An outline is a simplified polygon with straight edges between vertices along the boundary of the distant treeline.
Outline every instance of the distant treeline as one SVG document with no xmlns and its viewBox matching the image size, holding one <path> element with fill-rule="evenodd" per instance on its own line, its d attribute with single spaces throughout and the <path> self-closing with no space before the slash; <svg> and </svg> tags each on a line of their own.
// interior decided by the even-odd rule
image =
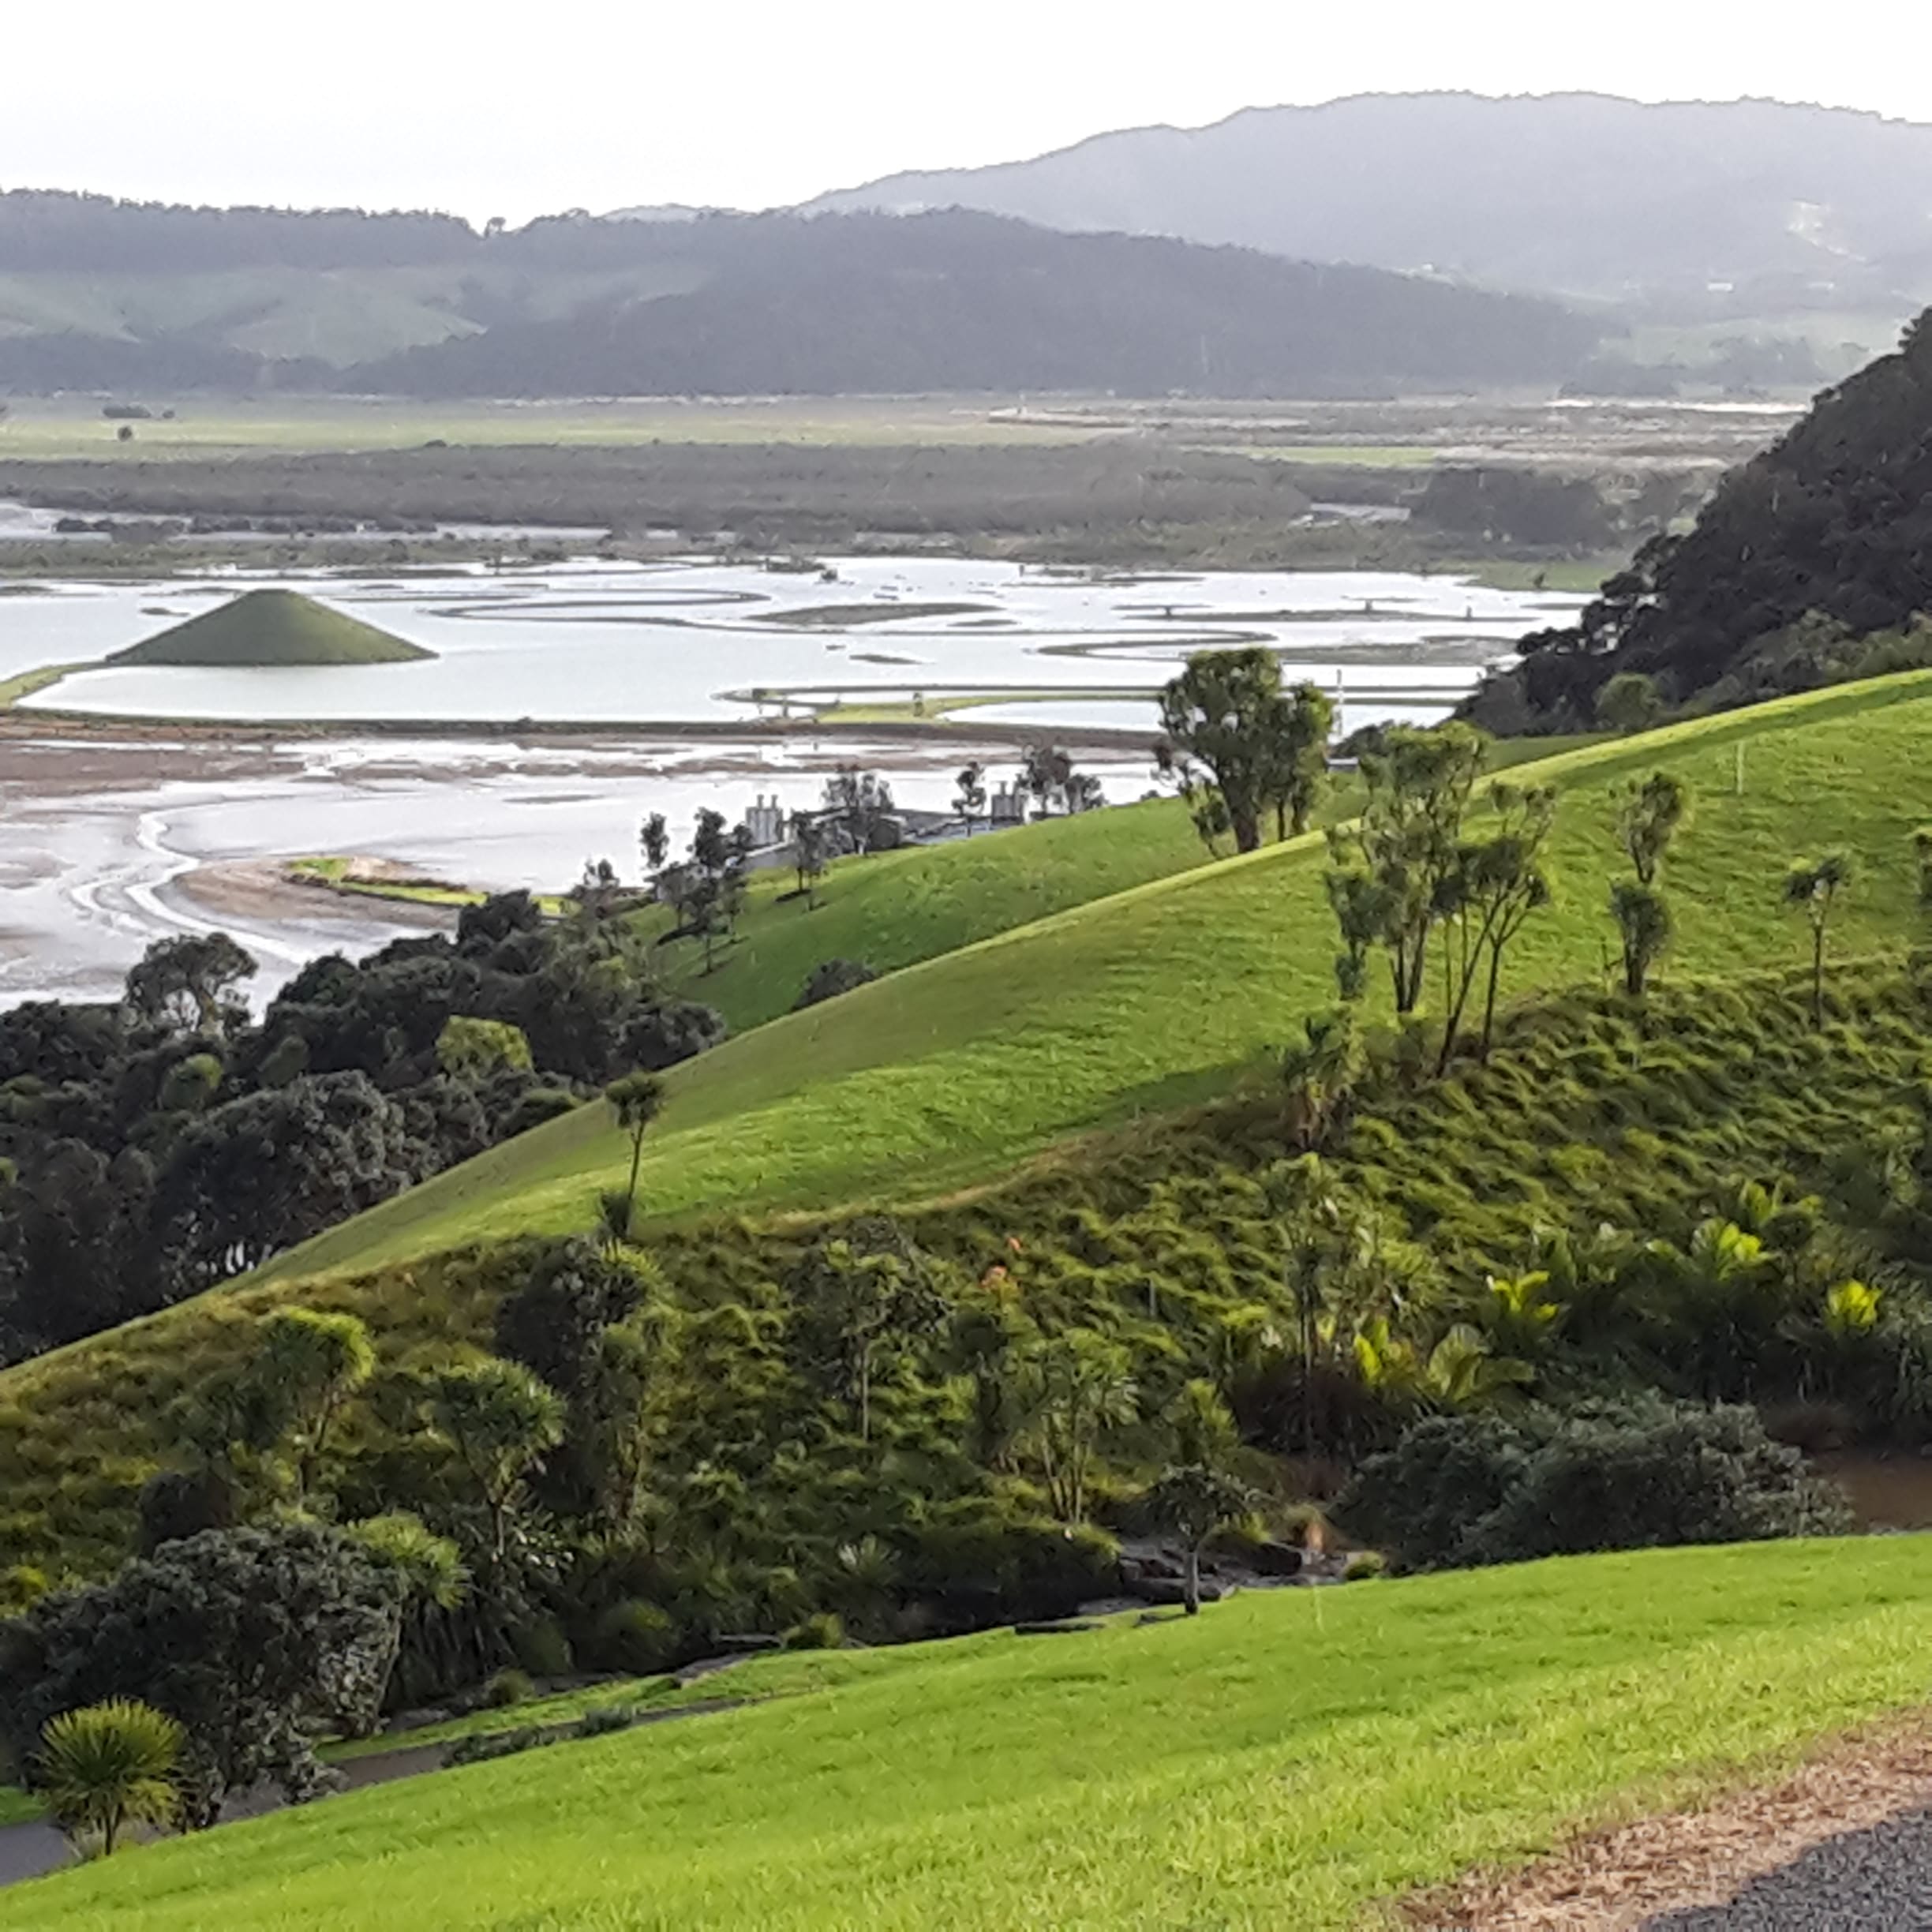
<svg viewBox="0 0 1932 1932">
<path fill-rule="evenodd" d="M 405 266 L 456 260 L 482 244 L 478 233 L 456 216 L 426 212 L 380 213 L 352 209 L 302 211 L 249 207 L 186 207 L 61 191 L 17 190 L 0 193 L 0 272 L 167 274 L 275 267 L 324 270 Z"/>
</svg>

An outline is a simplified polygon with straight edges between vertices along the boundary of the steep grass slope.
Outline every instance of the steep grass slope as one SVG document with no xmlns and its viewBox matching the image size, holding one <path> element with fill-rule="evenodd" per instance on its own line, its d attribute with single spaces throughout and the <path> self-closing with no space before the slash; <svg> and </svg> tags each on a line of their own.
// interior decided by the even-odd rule
<svg viewBox="0 0 1932 1932">
<path fill-rule="evenodd" d="M 1650 1552 L 1235 1600 L 1200 1619 L 1042 1640 L 998 1633 L 960 1642 L 745 1666 L 743 1690 L 822 1689 L 745 1709 L 424 1778 L 133 1853 L 9 1893 L 10 1911 L 36 1927 L 242 1928 L 676 1927 L 1346 1926 L 1375 1899 L 1544 1848 L 1566 1823 L 1682 1798 L 1736 1769 L 1787 1759 L 1805 1739 L 1922 1699 L 1932 1621 L 1922 1554 L 1904 1539 Z"/>
<path fill-rule="evenodd" d="M 1520 1272 L 1541 1238 L 1559 1230 L 1582 1241 L 1603 1226 L 1682 1241 L 1702 1216 L 1727 1209 L 1743 1180 L 1836 1201 L 1869 1166 L 1862 1152 L 1894 1128 L 1922 1121 L 1923 997 L 1893 964 L 1865 960 L 1835 973 L 1823 1029 L 1813 1028 L 1803 970 L 1687 983 L 1654 994 L 1640 1017 L 1607 995 L 1571 994 L 1523 1009 L 1488 1065 L 1470 1063 L 1416 1092 L 1398 1080 L 1368 1095 L 1327 1162 L 1337 1187 L 1434 1253 L 1454 1305 L 1480 1320 L 1488 1275 Z M 1228 1328 L 1279 1293 L 1280 1236 L 1260 1176 L 1286 1150 L 1279 1104 L 1267 1093 L 1088 1141 L 987 1187 L 907 1214 L 907 1231 L 959 1282 L 1005 1267 L 1039 1321 L 1103 1327 L 1129 1347 L 1146 1389 L 1165 1389 L 1186 1372 L 1218 1373 Z M 488 1344 L 497 1303 L 528 1271 L 528 1249 L 513 1243 L 316 1282 L 271 1282 L 217 1293 L 21 1365 L 0 1376 L 0 1588 L 13 1564 L 53 1576 L 108 1572 L 132 1546 L 140 1483 L 180 1452 L 182 1406 L 257 1345 L 260 1316 L 289 1301 L 358 1314 L 373 1331 L 385 1372 L 429 1372 L 467 1344 Z M 805 1248 L 839 1227 L 829 1215 L 750 1221 L 727 1215 L 656 1233 L 651 1249 L 675 1301 L 701 1320 L 728 1306 L 783 1320 L 786 1282 Z M 762 1320 L 720 1328 L 718 1346 L 688 1360 L 662 1462 L 706 1460 L 764 1425 L 744 1391 L 766 1386 Z M 356 1440 L 367 1418 L 351 1414 L 343 1440 Z"/>
<path fill-rule="evenodd" d="M 1183 804 L 1170 797 L 942 844 L 836 861 L 830 867 L 815 909 L 809 909 L 789 871 L 755 876 L 736 943 L 719 950 L 713 969 L 706 971 L 702 946 L 687 940 L 665 949 L 663 970 L 674 990 L 718 1008 L 739 1033 L 789 1013 L 811 969 L 833 957 L 862 960 L 882 973 L 899 970 L 1105 897 L 1204 865 L 1208 859 Z M 1499 740 L 1492 754 L 1498 769 L 1575 746 L 1574 739 Z M 1358 781 L 1337 784 L 1320 814 L 1324 823 L 1353 814 L 1363 796 Z"/>
<path fill-rule="evenodd" d="M 721 950 L 713 971 L 705 972 L 702 947 L 686 940 L 664 950 L 667 976 L 676 990 L 717 1007 L 739 1033 L 787 1013 L 814 968 L 833 957 L 861 960 L 882 972 L 896 971 L 1083 904 L 1200 865 L 1206 856 L 1181 802 L 1170 799 L 1047 822 L 1015 831 L 837 862 L 829 869 L 816 910 L 809 910 L 789 871 L 755 878 L 737 944 Z"/>
<path fill-rule="evenodd" d="M 644 1162 L 643 1201 L 657 1215 L 919 1200 L 987 1176 L 1061 1136 L 1205 1098 L 1260 1061 L 1332 997 L 1321 840 L 1304 840 L 1146 885 L 968 947 L 732 1041 L 672 1076 L 670 1106 Z M 1695 817 L 1672 856 L 1670 883 L 1680 923 L 1673 971 L 1713 974 L 1795 957 L 1803 935 L 1780 901 L 1785 863 L 1795 853 L 1841 843 L 1859 854 L 1864 875 L 1840 914 L 1835 942 L 1847 951 L 1902 939 L 1916 904 L 1910 831 L 1932 813 L 1932 674 L 1912 673 L 1818 693 L 1559 755 L 1522 771 L 1564 790 L 1553 853 L 1559 903 L 1528 927 L 1509 971 L 1513 994 L 1589 979 L 1604 968 L 1612 936 L 1604 908 L 1607 880 L 1619 867 L 1608 787 L 1661 764 L 1681 773 L 1696 792 Z M 454 1243 L 589 1224 L 597 1188 L 619 1178 L 624 1147 L 593 1108 L 511 1142 L 292 1252 L 271 1271 L 283 1279 L 416 1256 Z"/>
<path fill-rule="evenodd" d="M 282 589 L 256 589 L 114 654 L 109 664 L 234 667 L 302 666 L 403 662 L 429 658 L 436 653 L 300 593 Z"/>
</svg>

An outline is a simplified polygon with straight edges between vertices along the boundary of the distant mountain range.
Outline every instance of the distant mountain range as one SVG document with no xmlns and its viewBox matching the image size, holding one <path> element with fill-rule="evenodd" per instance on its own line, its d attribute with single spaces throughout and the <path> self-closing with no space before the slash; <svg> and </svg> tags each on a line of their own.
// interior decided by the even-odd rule
<svg viewBox="0 0 1932 1932">
<path fill-rule="evenodd" d="M 1294 257 L 1448 274 L 1496 286 L 1619 301 L 1728 294 L 1758 305 L 1798 301 L 1908 309 L 1932 295 L 1932 127 L 1859 112 L 1758 101 L 1652 105 L 1589 94 L 1496 99 L 1464 94 L 1363 95 L 1316 107 L 1253 107 L 1202 129 L 1151 127 L 1103 134 L 1039 159 L 966 170 L 897 174 L 809 203 L 811 210 L 981 208 L 1062 230 L 1122 231 L 1250 247 Z"/>
<path fill-rule="evenodd" d="M 1141 237 L 1061 234 L 1012 219 L 956 211 L 918 216 L 678 214 L 675 219 L 550 218 L 513 232 L 478 233 L 444 216 L 144 208 L 73 196 L 0 194 L 0 389 L 339 389 L 432 397 L 1042 391 L 1323 395 L 1558 384 L 1587 361 L 1602 329 L 1554 302 L 1369 268 L 1310 265 L 1248 250 Z"/>
<path fill-rule="evenodd" d="M 1891 348 L 1900 322 L 1932 298 L 1932 127 L 1860 113 L 1759 102 L 1648 105 L 1591 94 L 1504 99 L 1442 94 L 1360 96 L 1318 107 L 1250 109 L 1201 130 L 1151 128 L 1106 134 L 1033 161 L 895 177 L 762 216 L 665 205 L 477 230 L 445 215 L 163 208 L 49 192 L 0 193 L 0 390 L 348 389 L 430 396 L 1062 391 L 1331 395 L 1516 387 L 1655 395 L 1683 379 L 1733 392 L 1817 385 Z"/>
</svg>

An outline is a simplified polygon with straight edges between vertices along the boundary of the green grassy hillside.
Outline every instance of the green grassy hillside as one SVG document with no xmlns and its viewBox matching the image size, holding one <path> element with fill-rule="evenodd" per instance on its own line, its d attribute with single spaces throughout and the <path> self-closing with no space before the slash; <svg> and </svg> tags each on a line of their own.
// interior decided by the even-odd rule
<svg viewBox="0 0 1932 1932">
<path fill-rule="evenodd" d="M 998 1633 L 946 1645 L 759 1661 L 736 1674 L 734 1689 L 799 1694 L 743 1709 L 430 1777 L 137 1852 L 9 1893 L 9 1911 L 36 1927 L 242 1928 L 678 1927 L 1348 1926 L 1377 1899 L 1547 1847 L 1566 1825 L 1684 1799 L 1739 1771 L 1785 1762 L 1808 1739 L 1921 1700 L 1932 1623 L 1924 1554 L 1910 1538 L 1653 1552 L 1237 1599 L 1200 1618 L 1044 1639 Z"/>
<path fill-rule="evenodd" d="M 643 1200 L 659 1216 L 927 1198 L 997 1172 L 1059 1138 L 1207 1098 L 1264 1060 L 1331 998 L 1333 930 L 1324 893 L 1322 841 L 1306 839 L 1151 883 L 969 946 L 729 1042 L 671 1076 L 671 1104 L 644 1162 Z M 1607 787 L 1661 764 L 1682 773 L 1695 789 L 1695 817 L 1673 851 L 1671 886 L 1681 935 L 1672 971 L 1717 974 L 1796 957 L 1803 934 L 1780 903 L 1784 867 L 1793 854 L 1842 843 L 1859 854 L 1864 876 L 1840 917 L 1837 942 L 1846 950 L 1900 942 L 1915 914 L 1916 882 L 1909 833 L 1931 814 L 1932 674 L 1908 673 L 1584 748 L 1522 769 L 1564 790 L 1552 851 L 1559 900 L 1524 933 L 1508 989 L 1518 994 L 1595 977 L 1614 938 L 1603 904 L 1616 854 Z M 281 1279 L 402 1260 L 459 1242 L 588 1226 L 597 1188 L 618 1178 L 624 1150 L 597 1110 L 586 1110 L 499 1148 L 284 1256 L 271 1272 Z"/>
<path fill-rule="evenodd" d="M 833 957 L 860 960 L 882 972 L 896 971 L 1072 908 L 1200 865 L 1206 856 L 1180 801 L 1168 799 L 1047 822 L 1013 832 L 838 862 L 831 867 L 815 910 L 808 910 L 789 871 L 755 878 L 737 943 L 720 953 L 714 971 L 705 972 L 701 947 L 689 941 L 665 949 L 668 977 L 678 991 L 717 1007 L 740 1034 L 789 1012 L 812 968 Z"/>
<path fill-rule="evenodd" d="M 701 945 L 687 940 L 666 949 L 665 972 L 675 990 L 717 1007 L 739 1033 L 788 1013 L 813 968 L 833 957 L 860 960 L 882 972 L 897 971 L 1136 886 L 1196 868 L 1208 860 L 1183 804 L 1171 797 L 1045 822 L 970 839 L 834 862 L 814 909 L 808 909 L 790 871 L 754 877 L 736 943 L 720 951 L 713 969 L 706 971 Z M 1541 739 L 1499 742 L 1491 759 L 1497 769 L 1527 762 L 1577 741 Z M 1321 817 L 1328 821 L 1352 814 L 1361 797 L 1360 784 L 1347 781 L 1335 788 Z"/>
<path fill-rule="evenodd" d="M 549 319 L 593 302 L 646 300 L 702 287 L 705 272 L 695 264 L 666 263 L 615 272 L 552 274 L 534 287 L 530 275 L 475 264 L 318 270 L 272 266 L 167 274 L 0 273 L 0 336 L 62 334 L 127 343 L 167 336 L 245 351 L 268 359 L 313 358 L 343 368 L 478 331 L 482 325 L 463 311 L 477 301 L 519 309 L 531 320 Z"/>
<path fill-rule="evenodd" d="M 277 588 L 253 590 L 114 654 L 108 662 L 115 665 L 241 667 L 348 665 L 410 661 L 434 657 L 434 653 L 296 592 Z"/>
<path fill-rule="evenodd" d="M 1701 1216 L 1728 1206 L 1743 1179 L 1837 1200 L 1866 1148 L 1912 1110 L 1923 1053 L 1921 1000 L 1894 966 L 1866 960 L 1837 972 L 1823 1031 L 1812 1029 L 1802 972 L 1687 984 L 1654 994 L 1639 1020 L 1607 996 L 1570 994 L 1520 1013 L 1493 1058 L 1413 1092 L 1398 1080 L 1363 1100 L 1347 1134 L 1324 1157 L 1337 1188 L 1437 1256 L 1453 1308 L 1480 1321 L 1489 1275 L 1521 1271 L 1539 1239 L 1559 1230 L 1582 1241 L 1604 1226 L 1681 1241 Z M 907 1214 L 905 1230 L 962 1283 L 1005 1267 L 1038 1321 L 1103 1327 L 1129 1346 L 1150 1387 L 1169 1388 L 1180 1374 L 1216 1372 L 1228 1328 L 1279 1290 L 1279 1238 L 1260 1177 L 1284 1151 L 1279 1106 L 1264 1094 L 1093 1140 L 989 1186 Z M 487 1345 L 497 1304 L 528 1272 L 529 1249 L 515 1242 L 313 1282 L 269 1281 L 214 1294 L 21 1365 L 0 1375 L 0 1586 L 10 1564 L 90 1576 L 111 1570 L 132 1544 L 140 1485 L 178 1454 L 182 1412 L 208 1381 L 257 1346 L 260 1316 L 287 1301 L 354 1313 L 369 1324 L 389 1370 L 430 1371 L 466 1344 Z M 651 1249 L 675 1302 L 700 1319 L 733 1304 L 783 1320 L 786 1282 L 805 1247 L 838 1228 L 832 1215 L 751 1220 L 728 1215 L 657 1233 Z M 702 1461 L 776 1421 L 743 1394 L 762 1385 L 757 1320 L 725 1324 L 681 1384 L 665 1466 Z M 930 1392 L 932 1428 L 955 1437 L 960 1419 L 944 1391 Z M 916 1439 L 922 1397 L 893 1411 Z M 1149 1319 L 1150 1282 L 1159 1282 L 1158 1319 Z"/>
</svg>

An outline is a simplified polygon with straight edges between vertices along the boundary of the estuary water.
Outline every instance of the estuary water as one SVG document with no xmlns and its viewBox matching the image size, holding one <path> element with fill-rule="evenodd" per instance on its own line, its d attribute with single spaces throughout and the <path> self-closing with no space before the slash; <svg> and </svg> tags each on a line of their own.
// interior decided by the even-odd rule
<svg viewBox="0 0 1932 1932">
<path fill-rule="evenodd" d="M 965 560 L 835 560 L 824 576 L 705 561 L 618 565 L 586 561 L 499 575 L 466 569 L 433 577 L 271 578 L 252 573 L 133 586 L 51 581 L 0 595 L 0 677 L 48 664 L 87 665 L 250 586 L 274 582 L 301 589 L 436 652 L 435 658 L 398 665 L 223 669 L 131 666 L 80 670 L 29 702 L 109 715 L 215 719 L 668 724 L 753 719 L 781 707 L 913 703 L 934 716 L 960 698 L 1026 702 L 1025 723 L 1076 723 L 1099 701 L 1113 722 L 1152 721 L 1151 695 L 1190 651 L 1259 642 L 1282 653 L 1286 672 L 1342 690 L 1346 728 L 1383 717 L 1438 715 L 1529 630 L 1566 620 L 1580 600 L 1552 593 L 1496 591 L 1455 578 L 1391 573 L 1252 572 L 1103 575 Z"/>
<path fill-rule="evenodd" d="M 1343 730 L 1383 718 L 1435 719 L 1529 629 L 1564 621 L 1578 599 L 1489 590 L 1451 578 L 1357 572 L 1097 575 L 984 562 L 860 559 L 805 574 L 701 560 L 626 565 L 587 560 L 502 575 L 462 567 L 424 576 L 275 577 L 249 571 L 123 586 L 69 579 L 0 586 L 0 680 L 47 665 L 85 666 L 27 703 L 96 714 L 106 736 L 0 739 L 0 1005 L 38 996 L 105 997 L 152 940 L 174 931 L 228 928 L 262 960 L 260 994 L 320 952 L 367 949 L 421 925 L 421 918 L 283 884 L 280 862 L 309 853 L 364 856 L 479 887 L 561 888 L 595 857 L 635 878 L 639 818 L 661 810 L 680 838 L 701 804 L 737 818 L 756 797 L 811 805 L 833 766 L 856 760 L 885 774 L 902 804 L 943 809 L 961 763 L 981 758 L 995 784 L 1013 773 L 1018 754 L 998 730 L 1014 722 L 1099 734 L 1079 755 L 1115 802 L 1148 790 L 1155 691 L 1190 650 L 1260 642 L 1338 696 Z M 305 590 L 436 651 L 435 659 L 390 665 L 233 669 L 101 666 L 107 655 L 245 589 L 270 582 Z M 836 704 L 893 707 L 988 729 L 984 742 L 816 736 L 798 722 Z M 244 739 L 178 737 L 141 719 L 209 719 L 262 726 Z M 326 737 L 277 732 L 297 720 L 334 723 Z M 582 734 L 516 731 L 520 723 L 581 722 Z M 784 712 L 795 727 L 782 736 L 758 728 Z"/>
</svg>

